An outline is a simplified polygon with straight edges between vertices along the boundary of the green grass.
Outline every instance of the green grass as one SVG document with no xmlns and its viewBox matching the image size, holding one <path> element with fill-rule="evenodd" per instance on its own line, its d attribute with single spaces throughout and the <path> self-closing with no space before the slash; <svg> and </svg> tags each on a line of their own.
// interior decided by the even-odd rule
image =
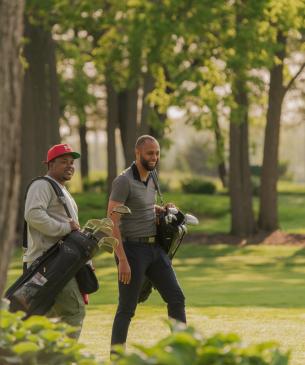
<svg viewBox="0 0 305 365">
<path fill-rule="evenodd" d="M 210 233 L 223 232 L 227 233 L 230 229 L 230 209 L 229 196 L 222 194 L 210 195 L 172 193 L 166 193 L 164 196 L 166 202 L 174 202 L 183 211 L 195 214 L 200 219 L 200 225 L 191 227 L 189 231 Z M 305 193 L 298 191 L 294 193 L 287 190 L 279 195 L 279 215 L 280 227 L 285 231 L 295 233 L 305 233 Z M 95 218 L 104 217 L 106 213 L 106 207 L 107 203 L 105 194 L 91 192 L 89 193 L 79 193 L 74 195 L 79 207 L 80 222 L 83 224 L 90 218 Z M 256 215 L 258 211 L 258 199 L 254 197 L 254 208 Z"/>
<path fill-rule="evenodd" d="M 291 365 L 303 365 L 305 360 L 305 250 L 299 246 L 248 246 L 242 247 L 222 245 L 204 246 L 186 245 L 181 247 L 174 261 L 175 269 L 186 296 L 188 324 L 196 326 L 206 337 L 218 332 L 237 332 L 246 343 L 256 343 L 269 340 L 277 340 L 282 349 L 292 349 Z M 117 301 L 116 268 L 111 255 L 103 254 L 94 259 L 101 287 L 98 292 L 90 296 L 90 304 L 87 308 L 87 314 L 81 338 L 87 350 L 103 358 L 108 357 L 112 321 L 115 313 Z M 134 343 L 151 344 L 165 336 L 169 331 L 164 321 L 166 317 L 166 307 L 155 290 L 147 302 L 138 306 L 136 316 L 131 325 L 128 342 L 128 348 Z M 10 283 L 17 277 L 20 271 L 19 253 L 12 260 L 9 276 Z"/>
<path fill-rule="evenodd" d="M 206 336 L 219 332 L 237 332 L 247 342 L 260 342 L 272 339 L 277 340 L 283 349 L 292 349 L 292 360 L 290 365 L 304 365 L 305 359 L 305 250 L 298 246 L 249 246 L 243 247 L 219 245 L 209 246 L 187 245 L 181 247 L 174 261 L 174 265 L 187 299 L 187 311 L 188 323 L 195 326 Z M 90 302 L 80 342 L 85 343 L 87 350 L 102 358 L 108 357 L 112 321 L 115 313 L 117 301 L 116 268 L 111 255 L 104 254 L 94 259 L 101 286 L 99 292 L 90 296 Z M 184 211 L 194 213 L 200 220 L 200 224 L 190 230 L 209 233 L 228 232 L 230 228 L 230 215 L 229 196 L 222 194 L 212 196 L 176 193 L 165 193 L 165 201 L 173 202 Z M 147 303 L 139 305 L 135 319 L 131 325 L 128 342 L 128 349 L 132 343 L 151 344 L 168 334 L 168 328 L 164 321 L 166 317 L 166 309 L 157 293 L 153 292 Z M 288 232 L 305 233 L 305 190 L 303 186 L 293 186 L 282 182 L 279 187 L 279 215 L 281 228 Z M 104 218 L 107 204 L 105 194 L 93 193 L 74 194 L 79 207 L 80 223 L 84 224 L 89 218 Z M 16 253 L 11 263 L 8 284 L 13 282 L 20 275 L 20 254 Z M 254 207 L 257 214 L 258 201 L 255 197 Z"/>
</svg>

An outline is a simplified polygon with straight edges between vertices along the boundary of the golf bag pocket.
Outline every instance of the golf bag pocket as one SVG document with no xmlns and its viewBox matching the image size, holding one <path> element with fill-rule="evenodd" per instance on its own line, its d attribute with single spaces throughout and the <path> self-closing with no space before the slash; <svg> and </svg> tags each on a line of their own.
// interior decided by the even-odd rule
<svg viewBox="0 0 305 365">
<path fill-rule="evenodd" d="M 96 276 L 94 270 L 90 264 L 84 264 L 86 265 L 82 266 L 76 274 L 75 277 L 79 287 L 80 292 L 83 294 L 90 294 L 96 292 L 99 288 L 99 284 Z"/>
<path fill-rule="evenodd" d="M 30 280 L 18 289 L 16 291 L 12 296 L 10 302 L 10 311 L 14 312 L 19 310 L 27 312 L 31 306 L 32 299 L 36 297 L 39 292 L 41 288 L 41 285 L 34 282 L 34 281 Z"/>
</svg>

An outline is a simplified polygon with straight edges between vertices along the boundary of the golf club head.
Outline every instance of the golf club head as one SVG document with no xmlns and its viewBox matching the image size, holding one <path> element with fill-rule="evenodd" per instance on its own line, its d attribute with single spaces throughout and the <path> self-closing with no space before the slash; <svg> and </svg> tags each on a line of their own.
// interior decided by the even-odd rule
<svg viewBox="0 0 305 365">
<path fill-rule="evenodd" d="M 118 244 L 118 240 L 114 237 L 102 237 L 98 243 L 98 247 L 109 253 L 112 253 L 115 248 L 116 248 Z"/>
<path fill-rule="evenodd" d="M 98 239 L 99 239 L 103 236 L 110 236 L 112 235 L 113 223 L 111 219 L 109 218 L 105 218 L 101 219 L 89 219 L 82 230 L 84 232 L 88 231 L 92 233 Z"/>
<path fill-rule="evenodd" d="M 174 207 L 171 207 L 167 208 L 167 209 L 170 214 L 176 215 L 178 213 L 178 209 Z"/>
<path fill-rule="evenodd" d="M 111 214 L 116 213 L 121 215 L 130 214 L 131 214 L 131 211 L 127 206 L 123 205 L 119 205 L 115 207 L 114 207 L 111 213 Z"/>
<path fill-rule="evenodd" d="M 189 225 L 195 225 L 199 224 L 199 220 L 197 219 L 198 218 L 190 214 L 185 214 L 185 223 Z"/>
</svg>

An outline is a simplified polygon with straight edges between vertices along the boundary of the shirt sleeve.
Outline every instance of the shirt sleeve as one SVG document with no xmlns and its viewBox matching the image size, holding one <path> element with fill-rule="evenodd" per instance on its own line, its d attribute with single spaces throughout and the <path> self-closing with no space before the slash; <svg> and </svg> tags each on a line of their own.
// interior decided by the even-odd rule
<svg viewBox="0 0 305 365">
<path fill-rule="evenodd" d="M 67 221 L 60 221 L 55 219 L 48 214 L 47 210 L 53 195 L 52 192 L 51 187 L 48 182 L 41 180 L 33 182 L 30 187 L 27 194 L 25 205 L 25 212 L 24 217 L 28 224 L 43 234 L 52 237 L 64 236 L 72 231 L 67 217 Z"/>
<path fill-rule="evenodd" d="M 119 175 L 119 176 L 115 178 L 112 184 L 112 189 L 109 200 L 125 203 L 128 197 L 130 190 L 129 182 L 127 177 L 123 175 Z"/>
</svg>

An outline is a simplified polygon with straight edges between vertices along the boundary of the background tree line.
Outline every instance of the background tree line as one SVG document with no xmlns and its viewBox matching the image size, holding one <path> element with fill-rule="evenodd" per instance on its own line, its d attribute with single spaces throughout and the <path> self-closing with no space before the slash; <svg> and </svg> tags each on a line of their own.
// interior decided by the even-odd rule
<svg viewBox="0 0 305 365">
<path fill-rule="evenodd" d="M 27 0 L 24 10 L 20 1 L 17 14 L 9 13 L 9 19 L 19 25 L 10 28 L 1 23 L 0 44 L 2 48 L 14 36 L 7 55 L 1 47 L 1 94 L 8 96 L 7 88 L 12 89 L 16 80 L 7 80 L 7 67 L 17 67 L 19 74 L 23 69 L 23 81 L 13 101 L 5 100 L 6 106 L 14 116 L 1 118 L 8 134 L 2 133 L 3 146 L 14 145 L 16 150 L 5 162 L 0 178 L 5 199 L 11 196 L 12 201 L 1 204 L 3 223 L 9 210 L 19 200 L 19 222 L 17 230 L 21 229 L 24 189 L 32 177 L 45 173 L 41 160 L 49 146 L 60 142 L 59 120 L 78 131 L 82 156 L 81 173 L 83 179 L 88 176 L 88 148 L 86 135 L 93 122 L 100 125 L 103 120 L 107 131 L 108 189 L 117 172 L 117 152 L 115 134 L 119 128 L 126 166 L 132 161 L 135 139 L 141 134 L 149 132 L 165 144 L 168 125 L 166 113 L 169 106 L 175 105 L 185 110 L 188 122 L 196 128 L 213 130 L 215 138 L 215 151 L 220 180 L 229 187 L 231 209 L 231 233 L 238 235 L 251 235 L 258 229 L 268 231 L 278 229 L 277 199 L 278 157 L 281 111 L 284 98 L 305 69 L 304 54 L 305 4 L 304 0 L 223 0 L 215 2 L 208 0 L 125 1 L 53 0 L 45 1 Z M 263 108 L 265 121 L 264 146 L 258 219 L 254 217 L 249 158 L 249 125 L 252 121 L 251 108 Z M 224 157 L 224 135 L 220 120 L 229 122 L 229 161 Z M 296 53 L 301 55 L 296 63 L 292 73 L 289 63 Z M 18 198 L 8 190 L 15 186 L 21 180 Z M 4 237 L 9 228 L 2 228 Z M 12 173 L 14 165 L 21 166 Z M 23 51 L 18 58 L 22 41 Z M 15 219 L 13 213 L 10 222 Z"/>
</svg>

